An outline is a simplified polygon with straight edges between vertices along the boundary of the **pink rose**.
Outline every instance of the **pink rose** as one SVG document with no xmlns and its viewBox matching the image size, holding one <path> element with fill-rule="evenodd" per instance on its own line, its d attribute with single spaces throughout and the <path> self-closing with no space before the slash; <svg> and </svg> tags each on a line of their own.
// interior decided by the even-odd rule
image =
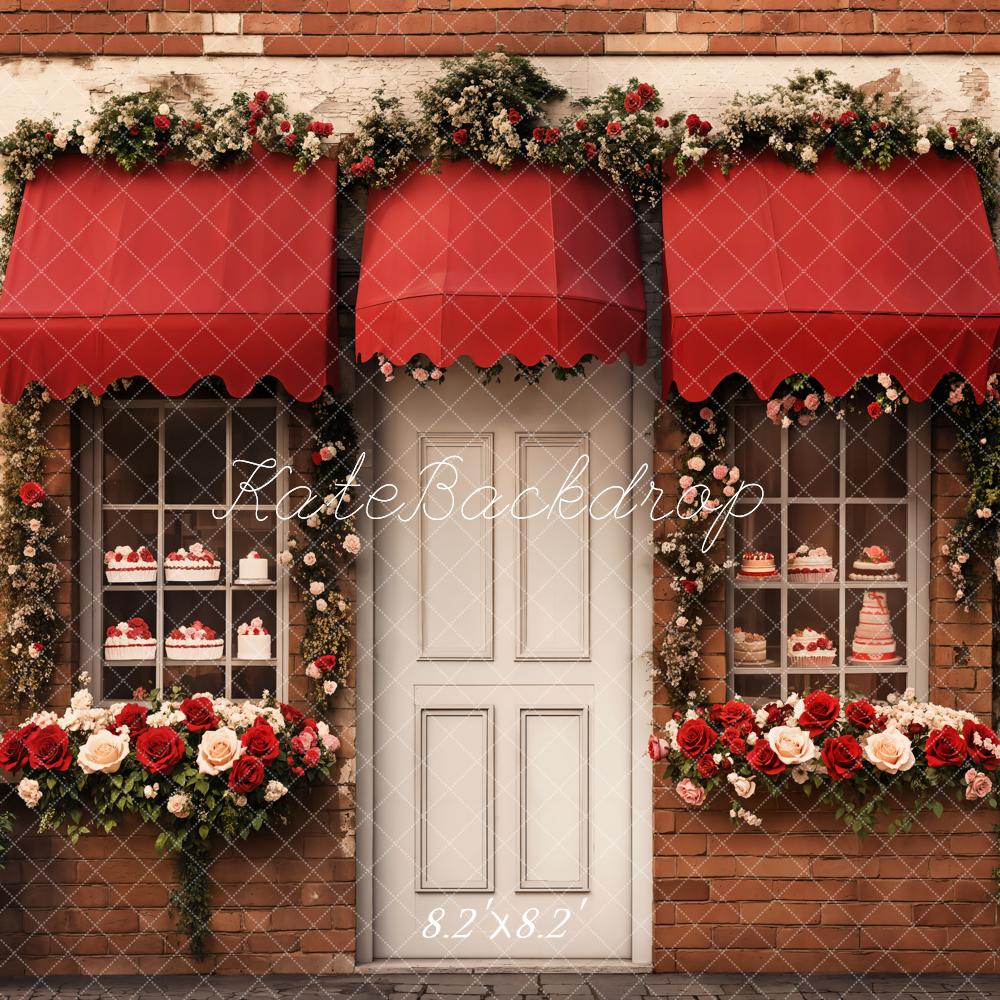
<svg viewBox="0 0 1000 1000">
<path fill-rule="evenodd" d="M 675 790 L 680 799 L 688 806 L 696 807 L 700 806 L 704 803 L 706 795 L 704 787 L 698 785 L 690 779 L 684 778 L 677 783 Z"/>
<path fill-rule="evenodd" d="M 686 490 L 692 486 L 694 481 L 692 477 L 688 475 L 682 475 L 679 480 L 679 485 L 682 490 Z"/>
<path fill-rule="evenodd" d="M 698 496 L 698 492 L 693 486 L 684 490 L 681 497 L 682 502 L 689 505 L 695 503 Z"/>
<path fill-rule="evenodd" d="M 699 415 L 701 419 L 706 421 L 711 420 L 714 415 L 712 410 L 708 407 L 704 407 L 699 411 Z"/>
<path fill-rule="evenodd" d="M 662 760 L 669 756 L 670 750 L 669 746 L 666 741 L 651 734 L 648 743 L 648 751 L 650 759 L 655 762 Z"/>
<path fill-rule="evenodd" d="M 805 397 L 804 404 L 805 408 L 810 411 L 815 411 L 819 408 L 820 400 L 818 394 L 814 393 L 811 393 Z"/>
<path fill-rule="evenodd" d="M 727 476 L 729 471 L 727 466 L 720 464 L 713 467 L 713 476 L 716 480 L 723 481 Z"/>
<path fill-rule="evenodd" d="M 967 800 L 972 801 L 984 798 L 991 793 L 993 786 L 992 780 L 986 774 L 975 769 L 969 769 L 965 774 L 965 779 L 966 785 L 965 796 Z"/>
<path fill-rule="evenodd" d="M 766 410 L 766 414 L 769 419 L 773 421 L 777 420 L 781 410 L 781 401 L 777 399 L 772 399 L 767 403 Z"/>
</svg>

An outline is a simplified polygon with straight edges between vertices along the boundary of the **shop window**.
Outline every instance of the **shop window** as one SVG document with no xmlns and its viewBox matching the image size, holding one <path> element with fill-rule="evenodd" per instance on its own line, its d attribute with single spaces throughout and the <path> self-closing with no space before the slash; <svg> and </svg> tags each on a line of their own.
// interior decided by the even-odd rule
<svg viewBox="0 0 1000 1000">
<path fill-rule="evenodd" d="M 283 693 L 286 656 L 287 584 L 276 572 L 276 556 L 285 546 L 286 528 L 271 509 L 285 476 L 262 492 L 260 518 L 253 504 L 235 503 L 248 470 L 233 462 L 241 458 L 254 462 L 277 459 L 279 468 L 285 464 L 287 427 L 284 407 L 273 397 L 235 401 L 213 397 L 178 400 L 139 396 L 126 400 L 105 399 L 100 406 L 81 406 L 82 446 L 77 465 L 82 563 L 80 576 L 81 666 L 90 673 L 95 695 L 105 702 L 131 698 L 136 688 L 168 690 L 177 683 L 190 692 L 205 691 L 236 698 Z M 156 641 L 154 654 L 109 658 L 106 643 L 108 629 L 141 618 Z M 156 574 L 138 572 L 139 581 L 107 574 L 106 554 L 127 547 L 137 552 L 145 546 L 155 559 Z M 208 568 L 201 573 L 165 572 L 165 558 L 181 549 L 199 554 Z M 210 630 L 200 652 L 195 642 L 165 651 L 172 632 L 197 622 Z M 241 658 L 238 627 L 259 617 L 271 643 L 243 644 L 254 658 Z M 239 580 L 240 560 L 253 552 L 267 558 L 267 580 Z M 216 575 L 206 551 L 220 564 Z"/>
<path fill-rule="evenodd" d="M 821 412 L 806 428 L 794 423 L 786 429 L 768 420 L 763 401 L 746 395 L 732 404 L 731 455 L 745 482 L 759 482 L 765 497 L 758 508 L 729 521 L 729 548 L 739 563 L 744 552 L 763 554 L 755 567 L 762 575 L 751 579 L 738 568 L 727 583 L 727 642 L 731 692 L 751 700 L 771 700 L 818 687 L 880 699 L 911 686 L 925 695 L 927 682 L 930 551 L 930 473 L 929 410 L 915 404 L 874 420 L 866 413 Z M 775 576 L 767 576 L 767 554 L 774 555 Z M 798 551 L 805 557 L 790 574 L 790 562 Z"/>
</svg>

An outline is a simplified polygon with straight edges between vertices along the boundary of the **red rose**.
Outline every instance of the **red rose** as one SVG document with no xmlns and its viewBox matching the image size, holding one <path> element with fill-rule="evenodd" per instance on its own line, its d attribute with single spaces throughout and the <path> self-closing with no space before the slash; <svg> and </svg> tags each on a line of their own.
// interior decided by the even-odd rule
<svg viewBox="0 0 1000 1000">
<path fill-rule="evenodd" d="M 282 132 L 286 133 L 291 131 L 291 123 L 287 119 L 283 119 L 279 124 L 279 127 Z"/>
<path fill-rule="evenodd" d="M 561 139 L 561 132 L 559 128 L 552 127 L 545 130 L 545 135 L 544 140 L 545 144 L 555 144 Z"/>
<path fill-rule="evenodd" d="M 856 727 L 866 730 L 870 729 L 876 724 L 877 713 L 874 707 L 866 700 L 848 702 L 845 706 L 845 714 L 849 722 Z"/>
<path fill-rule="evenodd" d="M 867 410 L 869 417 L 874 420 L 879 418 L 882 414 L 882 407 L 878 403 L 874 401 L 868 405 Z"/>
<path fill-rule="evenodd" d="M 586 155 L 588 159 L 594 159 L 598 154 L 598 148 L 593 142 L 587 142 L 584 146 L 585 155 Z"/>
<path fill-rule="evenodd" d="M 305 718 L 302 712 L 290 705 L 283 703 L 279 703 L 279 709 L 286 723 L 292 726 L 298 726 Z"/>
<path fill-rule="evenodd" d="M 123 706 L 116 716 L 114 721 L 116 727 L 128 726 L 130 741 L 134 744 L 137 739 L 148 727 L 146 720 L 149 712 L 148 707 L 130 703 Z"/>
<path fill-rule="evenodd" d="M 1000 745 L 1000 741 L 994 731 L 985 725 L 970 720 L 966 720 L 963 727 L 963 737 L 966 743 L 969 757 L 985 770 L 990 771 L 995 770 L 1000 764 L 1000 760 L 995 756 L 993 748 Z"/>
<path fill-rule="evenodd" d="M 735 756 L 744 756 L 747 750 L 747 745 L 746 741 L 739 731 L 730 727 L 723 733 L 723 738 L 727 745 L 730 752 Z"/>
<path fill-rule="evenodd" d="M 468 130 L 463 128 L 455 131 L 452 135 L 452 139 L 455 144 L 461 146 L 466 144 L 468 135 Z"/>
<path fill-rule="evenodd" d="M 510 108 L 508 111 L 508 121 L 512 124 L 518 124 L 522 120 L 522 116 L 518 110 L 514 108 Z"/>
<path fill-rule="evenodd" d="M 318 451 L 313 451 L 311 455 L 311 460 L 315 466 L 319 466 L 323 461 L 321 453 Z"/>
<path fill-rule="evenodd" d="M 840 781 L 849 778 L 863 766 L 861 746 L 853 735 L 843 735 L 838 737 L 831 737 L 825 740 L 821 748 L 821 756 L 829 775 L 833 781 Z"/>
<path fill-rule="evenodd" d="M 620 122 L 616 121 L 610 121 L 606 127 L 606 133 L 608 136 L 615 137 L 619 136 L 622 132 L 622 126 Z"/>
<path fill-rule="evenodd" d="M 19 492 L 19 496 L 23 504 L 30 506 L 40 503 L 45 497 L 45 492 L 43 487 L 38 483 L 34 481 L 27 481 L 21 485 Z"/>
<path fill-rule="evenodd" d="M 336 656 L 332 654 L 327 654 L 316 658 L 314 665 L 323 673 L 327 673 L 335 670 L 338 661 Z"/>
<path fill-rule="evenodd" d="M 698 758 L 710 752 L 717 742 L 718 735 L 701 717 L 685 721 L 680 727 L 677 734 L 677 743 L 681 751 L 691 758 Z"/>
<path fill-rule="evenodd" d="M 759 739 L 747 756 L 747 761 L 754 770 L 770 776 L 777 776 L 786 770 L 786 766 L 778 757 L 771 745 L 765 739 Z"/>
<path fill-rule="evenodd" d="M 303 764 L 307 768 L 315 767 L 320 762 L 321 753 L 319 747 L 313 746 L 306 750 L 302 757 Z"/>
<path fill-rule="evenodd" d="M 712 127 L 711 123 L 703 119 L 699 124 L 699 132 L 701 136 L 705 136 L 712 131 Z"/>
<path fill-rule="evenodd" d="M 153 121 L 154 127 L 159 130 L 164 131 L 169 130 L 171 126 L 170 120 L 166 115 L 159 115 L 154 116 Z"/>
<path fill-rule="evenodd" d="M 26 740 L 29 766 L 33 768 L 66 772 L 69 768 L 72 760 L 67 733 L 54 723 L 35 730 Z"/>
<path fill-rule="evenodd" d="M 241 742 L 247 754 L 263 761 L 271 761 L 277 758 L 280 751 L 279 744 L 273 729 L 266 720 L 258 719 L 256 723 L 242 735 Z"/>
<path fill-rule="evenodd" d="M 258 105 L 265 105 L 269 100 L 269 93 L 263 90 L 260 90 L 254 94 L 254 99 Z"/>
<path fill-rule="evenodd" d="M 698 774 L 703 778 L 708 779 L 717 775 L 719 768 L 711 755 L 705 755 L 699 759 L 697 766 Z"/>
<path fill-rule="evenodd" d="M 219 721 L 210 699 L 203 697 L 188 698 L 181 702 L 179 707 L 185 718 L 187 728 L 189 732 L 203 732 L 215 727 Z"/>
<path fill-rule="evenodd" d="M 230 771 L 228 785 L 231 791 L 241 794 L 247 794 L 254 791 L 261 785 L 264 775 L 264 762 L 255 756 L 243 755 L 235 761 Z"/>
<path fill-rule="evenodd" d="M 684 579 L 682 583 L 683 590 L 687 593 L 693 593 L 697 591 L 698 587 L 697 581 L 688 579 Z"/>
<path fill-rule="evenodd" d="M 953 766 L 960 766 L 966 761 L 968 750 L 965 740 L 953 726 L 945 726 L 941 729 L 932 731 L 928 737 L 925 747 L 926 760 L 929 767 Z"/>
<path fill-rule="evenodd" d="M 638 94 L 644 103 L 646 103 L 656 95 L 656 91 L 654 87 L 647 83 L 639 83 L 637 89 Z"/>
<path fill-rule="evenodd" d="M 576 130 L 581 132 L 586 131 L 588 126 L 588 122 L 586 118 L 581 118 L 576 120 L 575 125 Z"/>
<path fill-rule="evenodd" d="M 24 767 L 28 761 L 28 751 L 26 743 L 26 734 L 20 729 L 11 729 L 5 733 L 0 743 L 0 769 L 9 773 Z"/>
<path fill-rule="evenodd" d="M 634 113 L 641 109 L 643 101 L 637 92 L 630 92 L 626 94 L 624 101 L 624 110 L 629 113 Z"/>
<path fill-rule="evenodd" d="M 152 774 L 169 775 L 180 762 L 184 756 L 186 745 L 183 739 L 169 727 L 153 727 L 147 729 L 137 738 L 135 752 L 136 758 L 143 767 Z"/>
<path fill-rule="evenodd" d="M 726 703 L 713 705 L 710 711 L 710 717 L 712 721 L 720 724 L 725 728 L 731 728 L 744 735 L 752 729 L 755 721 L 755 714 L 752 708 L 744 702 L 733 700 Z"/>
<path fill-rule="evenodd" d="M 837 719 L 840 708 L 840 703 L 839 699 L 822 691 L 813 691 L 804 698 L 804 709 L 798 719 L 799 726 L 808 731 L 811 737 L 815 737 L 826 731 Z"/>
</svg>

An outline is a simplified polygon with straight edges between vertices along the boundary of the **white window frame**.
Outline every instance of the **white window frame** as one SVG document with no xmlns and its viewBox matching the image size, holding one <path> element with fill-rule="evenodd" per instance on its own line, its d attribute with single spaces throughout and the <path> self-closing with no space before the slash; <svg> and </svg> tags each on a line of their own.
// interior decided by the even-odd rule
<svg viewBox="0 0 1000 1000">
<path fill-rule="evenodd" d="M 289 582 L 286 574 L 275 571 L 270 583 L 234 586 L 233 517 L 225 517 L 226 559 L 218 584 L 169 584 L 164 580 L 164 535 L 168 513 L 185 510 L 228 510 L 254 512 L 255 504 L 232 504 L 239 491 L 233 484 L 239 473 L 233 466 L 232 414 L 234 409 L 273 408 L 276 416 L 276 457 L 279 471 L 289 465 L 288 410 L 282 397 L 241 399 L 152 397 L 126 400 L 103 399 L 98 406 L 83 403 L 79 413 L 83 433 L 77 472 L 82 487 L 79 510 L 80 564 L 79 589 L 81 606 L 80 666 L 89 673 L 94 702 L 105 703 L 103 643 L 104 637 L 103 594 L 133 589 L 156 593 L 156 615 L 152 630 L 157 640 L 154 683 L 162 691 L 165 665 L 164 594 L 171 590 L 225 591 L 225 622 L 219 634 L 225 636 L 224 655 L 219 662 L 225 671 L 224 694 L 231 697 L 234 662 L 238 668 L 242 664 L 235 656 L 236 638 L 232 599 L 234 590 L 255 589 L 276 592 L 275 665 L 275 696 L 282 700 L 287 696 L 288 668 Z M 167 504 L 164 499 L 166 466 L 165 435 L 167 413 L 182 409 L 226 407 L 225 504 Z M 156 503 L 122 504 L 104 503 L 103 432 L 106 412 L 113 407 L 158 410 L 158 479 Z M 117 511 L 156 511 L 158 535 L 152 540 L 159 570 L 156 584 L 108 584 L 104 572 L 103 513 Z M 275 556 L 287 546 L 287 523 L 270 511 L 267 516 L 275 518 Z M 276 498 L 288 491 L 287 472 L 281 472 L 275 484 Z"/>
<path fill-rule="evenodd" d="M 908 491 L 905 497 L 852 497 L 847 495 L 847 421 L 838 421 L 839 445 L 839 494 L 833 497 L 789 496 L 789 429 L 780 428 L 780 491 L 778 497 L 764 497 L 763 504 L 779 508 L 780 552 L 774 552 L 781 578 L 772 582 L 741 583 L 735 579 L 735 570 L 727 576 L 725 605 L 727 688 L 730 695 L 735 694 L 735 676 L 780 676 L 780 698 L 790 695 L 788 674 L 838 675 L 841 697 L 848 693 L 850 677 L 906 670 L 906 687 L 914 688 L 919 698 L 927 698 L 929 678 L 931 475 L 932 458 L 929 409 L 913 403 L 904 410 Z M 846 618 L 847 591 L 873 589 L 906 591 L 906 663 L 880 671 L 870 666 L 851 666 L 847 664 L 850 635 Z M 857 504 L 897 505 L 906 507 L 906 528 L 905 577 L 900 581 L 875 582 L 848 580 L 848 568 L 857 555 L 847 551 L 846 520 L 847 507 Z M 789 591 L 817 585 L 838 592 L 838 659 L 832 667 L 820 668 L 787 667 L 787 648 Z M 790 583 L 785 577 L 789 554 L 789 505 L 809 503 L 838 508 L 839 560 L 836 582 L 816 585 Z M 735 595 L 738 588 L 780 590 L 780 627 L 778 649 L 769 648 L 770 659 L 777 659 L 777 667 L 762 669 L 756 666 L 734 666 Z M 738 425 L 736 409 L 748 405 L 746 396 L 730 405 L 728 443 L 730 464 L 734 459 Z M 732 518 L 727 526 L 727 550 L 738 560 L 736 529 Z M 740 469 L 744 480 L 754 481 L 753 469 Z M 753 399 L 749 405 L 757 405 L 763 418 L 764 401 Z M 835 420 L 831 412 L 820 419 Z"/>
</svg>

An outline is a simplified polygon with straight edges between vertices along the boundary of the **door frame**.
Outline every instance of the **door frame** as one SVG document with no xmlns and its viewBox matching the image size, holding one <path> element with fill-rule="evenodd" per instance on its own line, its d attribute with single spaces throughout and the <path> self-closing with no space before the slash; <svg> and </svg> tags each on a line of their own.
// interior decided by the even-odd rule
<svg viewBox="0 0 1000 1000">
<path fill-rule="evenodd" d="M 653 646 L 653 555 L 648 540 L 652 528 L 647 505 L 632 514 L 631 591 L 631 720 L 631 900 L 631 960 L 486 960 L 472 963 L 477 968 L 569 968 L 579 971 L 649 970 L 652 966 L 653 856 L 653 783 L 648 767 L 643 765 L 642 749 L 646 744 L 653 711 L 650 657 Z M 373 651 L 375 628 L 373 521 L 362 517 L 357 528 L 363 546 L 355 563 L 356 579 L 356 837 L 355 856 L 356 968 L 371 971 L 470 968 L 469 960 L 410 961 L 373 959 L 374 713 L 374 672 Z M 645 462 L 652 480 L 654 470 L 654 425 L 660 392 L 660 365 L 654 359 L 637 368 L 623 357 L 614 363 L 625 365 L 632 373 L 632 472 Z M 360 473 L 361 482 L 374 483 L 375 425 L 375 387 L 353 366 L 353 409 L 359 432 L 359 447 L 366 457 Z M 658 360 L 658 352 L 652 348 L 648 354 Z"/>
</svg>

